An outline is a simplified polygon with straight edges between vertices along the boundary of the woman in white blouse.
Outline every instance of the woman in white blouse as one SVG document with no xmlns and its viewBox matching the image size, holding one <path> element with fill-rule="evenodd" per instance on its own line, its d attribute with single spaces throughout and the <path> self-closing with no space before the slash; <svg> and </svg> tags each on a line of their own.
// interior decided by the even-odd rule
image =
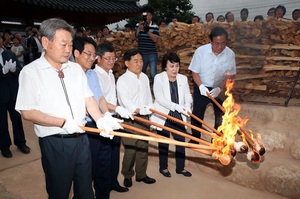
<svg viewBox="0 0 300 199">
<path fill-rule="evenodd" d="M 185 121 L 186 121 L 187 113 L 190 109 L 192 102 L 192 97 L 191 95 L 187 77 L 179 73 L 180 59 L 177 54 L 173 52 L 169 52 L 164 55 L 162 59 L 162 67 L 163 71 L 155 76 L 153 87 L 154 94 L 155 100 L 154 104 L 154 108 L 159 111 Z M 168 169 L 168 156 L 169 144 L 159 143 L 159 170 L 162 175 L 166 177 L 171 177 L 171 174 Z M 193 174 L 185 170 L 185 148 L 181 146 L 176 146 L 175 156 L 176 162 L 176 174 L 182 174 L 187 177 L 189 177 Z M 157 123 L 177 130 L 186 133 L 186 129 L 185 126 L 177 123 L 153 113 L 150 120 Z M 157 128 L 157 133 L 166 137 L 170 137 L 170 132 L 159 128 Z M 181 141 L 185 141 L 184 137 L 173 133 L 172 134 L 175 140 Z"/>
</svg>

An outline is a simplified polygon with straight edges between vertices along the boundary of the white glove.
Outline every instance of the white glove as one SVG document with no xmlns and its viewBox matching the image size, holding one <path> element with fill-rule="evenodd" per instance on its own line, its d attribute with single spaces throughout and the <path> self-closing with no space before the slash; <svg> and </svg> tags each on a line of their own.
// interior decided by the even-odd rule
<svg viewBox="0 0 300 199">
<path fill-rule="evenodd" d="M 83 133 L 84 131 L 82 130 L 74 119 L 67 119 L 65 122 L 64 126 L 62 127 L 68 134 L 79 133 Z"/>
<path fill-rule="evenodd" d="M 207 96 L 207 92 L 209 92 L 208 88 L 206 87 L 202 84 L 199 86 L 200 93 L 201 95 L 206 96 Z"/>
<path fill-rule="evenodd" d="M 14 73 L 16 70 L 16 61 L 12 62 L 12 59 L 9 60 L 9 66 L 10 64 L 9 70 Z"/>
<path fill-rule="evenodd" d="M 150 109 L 150 106 L 144 106 L 140 108 L 139 114 L 142 115 L 150 115 L 152 112 L 148 109 Z"/>
<path fill-rule="evenodd" d="M 109 133 L 113 130 L 112 129 L 108 124 L 106 120 L 105 120 L 103 116 L 102 118 L 100 118 L 96 121 L 96 125 L 98 129 L 103 130 L 100 134 L 100 136 L 107 138 L 113 139 L 114 136 Z"/>
<path fill-rule="evenodd" d="M 133 116 L 132 115 L 128 110 L 120 106 L 117 106 L 115 110 L 122 118 L 130 119 L 129 118 L 132 120 L 134 120 Z"/>
<path fill-rule="evenodd" d="M 10 63 L 6 61 L 4 65 L 3 66 L 2 70 L 3 74 L 7 74 L 9 72 L 10 68 Z"/>
<path fill-rule="evenodd" d="M 214 88 L 209 92 L 212 97 L 214 98 L 218 97 L 219 93 L 220 95 L 221 89 L 219 87 L 215 87 L 217 88 Z"/>
<path fill-rule="evenodd" d="M 108 112 L 107 111 L 104 115 L 104 118 L 107 123 L 113 130 L 122 129 L 124 128 L 118 123 L 120 123 L 124 121 L 113 117 L 112 117 L 110 113 Z"/>
<path fill-rule="evenodd" d="M 187 113 L 189 113 L 187 112 L 192 113 L 190 106 L 186 106 L 185 108 Z M 190 116 L 189 114 L 187 115 Z"/>
<path fill-rule="evenodd" d="M 175 106 L 175 110 L 179 112 L 180 113 L 185 114 L 183 115 L 189 116 L 185 107 L 181 105 L 177 104 Z"/>
</svg>

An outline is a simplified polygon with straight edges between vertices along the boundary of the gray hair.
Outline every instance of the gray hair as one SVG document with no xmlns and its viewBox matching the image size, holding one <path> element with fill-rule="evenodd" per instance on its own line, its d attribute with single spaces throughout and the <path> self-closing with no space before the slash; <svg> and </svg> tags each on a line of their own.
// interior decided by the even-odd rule
<svg viewBox="0 0 300 199">
<path fill-rule="evenodd" d="M 41 37 L 45 36 L 47 38 L 51 41 L 53 40 L 55 35 L 58 30 L 63 30 L 67 31 L 71 33 L 72 37 L 76 34 L 75 33 L 71 25 L 68 24 L 65 20 L 57 18 L 49 18 L 51 19 L 44 20 L 41 25 L 40 27 L 40 31 L 39 32 Z"/>
</svg>

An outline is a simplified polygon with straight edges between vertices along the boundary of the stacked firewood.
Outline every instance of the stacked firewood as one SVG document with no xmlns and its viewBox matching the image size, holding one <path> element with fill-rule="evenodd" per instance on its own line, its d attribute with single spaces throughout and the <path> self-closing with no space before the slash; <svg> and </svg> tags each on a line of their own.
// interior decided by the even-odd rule
<svg viewBox="0 0 300 199">
<path fill-rule="evenodd" d="M 226 29 L 229 35 L 229 40 L 228 45 L 236 54 L 237 76 L 235 85 L 233 91 L 234 95 L 237 100 L 248 95 L 280 97 L 287 97 L 292 89 L 295 78 L 300 67 L 300 23 L 289 20 L 283 20 L 272 19 L 262 22 L 244 22 L 222 23 L 217 22 L 202 24 L 189 24 L 178 22 L 165 29 L 160 29 L 160 36 L 157 45 L 159 56 L 158 70 L 160 73 L 160 61 L 163 55 L 168 51 L 173 51 L 177 52 L 181 59 L 181 67 L 180 72 L 188 76 L 192 91 L 192 78 L 188 67 L 195 50 L 202 45 L 209 43 L 209 34 L 211 29 L 216 26 L 221 26 Z M 110 40 L 113 44 L 117 52 L 117 56 L 121 58 L 116 64 L 114 70 L 116 74 L 116 78 L 125 72 L 125 67 L 121 57 L 126 50 L 138 47 L 136 41 L 131 39 L 129 33 L 121 32 L 115 32 Z M 300 79 L 294 91 L 293 98 L 300 98 Z"/>
</svg>

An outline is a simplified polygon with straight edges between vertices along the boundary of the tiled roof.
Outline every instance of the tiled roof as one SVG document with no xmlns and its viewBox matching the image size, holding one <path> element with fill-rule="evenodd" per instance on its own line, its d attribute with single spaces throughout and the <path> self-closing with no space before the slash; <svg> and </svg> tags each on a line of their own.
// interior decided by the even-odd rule
<svg viewBox="0 0 300 199">
<path fill-rule="evenodd" d="M 124 13 L 141 12 L 141 7 L 136 3 L 139 1 L 131 0 L 12 0 L 14 1 L 23 3 L 35 6 L 61 10 L 72 11 L 76 12 L 97 13 Z"/>
</svg>

